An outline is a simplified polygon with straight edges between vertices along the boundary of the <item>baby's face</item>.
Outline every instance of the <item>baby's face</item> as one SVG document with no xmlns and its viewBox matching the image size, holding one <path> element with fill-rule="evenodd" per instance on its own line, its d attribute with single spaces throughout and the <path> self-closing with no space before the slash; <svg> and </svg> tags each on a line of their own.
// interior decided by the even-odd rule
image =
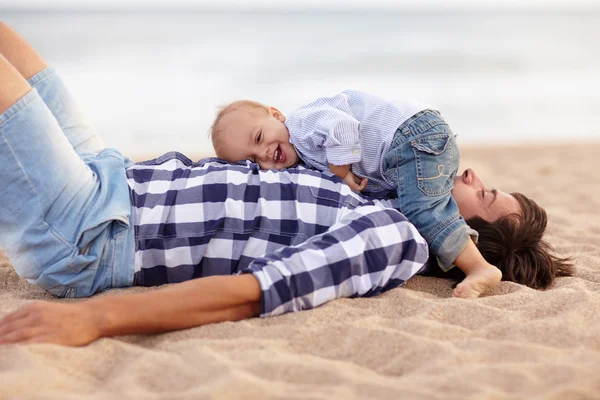
<svg viewBox="0 0 600 400">
<path fill-rule="evenodd" d="M 250 107 L 245 107 L 226 114 L 221 121 L 220 143 L 218 153 L 219 157 L 231 162 L 249 159 L 259 164 L 262 169 L 281 169 L 290 167 L 298 163 L 299 158 L 295 150 L 289 141 L 289 132 L 284 123 L 286 117 L 273 107 L 268 110 Z"/>
</svg>

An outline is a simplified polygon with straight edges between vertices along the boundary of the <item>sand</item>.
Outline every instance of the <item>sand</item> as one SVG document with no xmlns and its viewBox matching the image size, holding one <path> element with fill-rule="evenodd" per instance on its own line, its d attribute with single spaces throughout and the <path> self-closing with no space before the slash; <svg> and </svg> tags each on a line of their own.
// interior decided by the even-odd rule
<svg viewBox="0 0 600 400">
<path fill-rule="evenodd" d="M 451 283 L 446 279 L 415 277 L 406 286 L 369 299 L 341 299 L 316 309 L 274 318 L 215 324 L 166 334 L 103 339 L 83 348 L 67 348 L 54 345 L 0 346 L 0 398 L 28 399 L 147 398 L 221 398 L 386 399 L 397 398 L 420 399 L 555 399 L 600 398 L 600 179 L 598 175 L 599 143 L 462 150 L 462 167 L 473 167 L 491 185 L 509 191 L 520 191 L 536 199 L 550 214 L 548 239 L 561 253 L 576 258 L 576 276 L 559 279 L 550 290 L 538 291 L 506 281 L 486 296 L 475 300 L 451 299 Z M 0 253 L 0 316 L 34 300 L 53 298 L 18 278 L 5 256 Z M 126 291 L 153 290 L 134 287 Z"/>
</svg>

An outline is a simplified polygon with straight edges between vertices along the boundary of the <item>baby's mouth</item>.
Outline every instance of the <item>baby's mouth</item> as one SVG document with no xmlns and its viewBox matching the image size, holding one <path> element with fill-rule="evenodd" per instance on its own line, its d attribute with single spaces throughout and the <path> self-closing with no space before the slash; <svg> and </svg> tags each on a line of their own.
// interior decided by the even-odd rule
<svg viewBox="0 0 600 400">
<path fill-rule="evenodd" d="M 276 163 L 283 163 L 285 160 L 285 154 L 281 148 L 281 147 L 279 144 L 275 151 L 273 157 L 273 161 Z"/>
</svg>

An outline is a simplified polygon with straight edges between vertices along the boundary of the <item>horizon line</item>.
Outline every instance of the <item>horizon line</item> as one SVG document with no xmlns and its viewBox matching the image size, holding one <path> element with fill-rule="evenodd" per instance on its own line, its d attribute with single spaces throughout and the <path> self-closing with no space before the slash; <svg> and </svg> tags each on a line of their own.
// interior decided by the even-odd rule
<svg viewBox="0 0 600 400">
<path fill-rule="evenodd" d="M 146 5 L 143 9 L 135 5 L 101 4 L 86 6 L 81 4 L 77 6 L 70 5 L 40 6 L 16 5 L 4 6 L 0 2 L 0 12 L 32 12 L 36 13 L 49 12 L 120 12 L 129 13 L 174 12 L 210 12 L 269 13 L 291 12 L 296 13 L 336 13 L 379 12 L 437 12 L 441 13 L 452 12 L 527 12 L 546 13 L 569 12 L 575 13 L 586 12 L 600 12 L 600 5 L 586 3 L 572 4 L 550 4 L 542 8 L 533 4 L 517 6 L 504 5 L 468 4 L 447 4 L 443 5 L 431 4 L 375 5 L 354 7 L 305 5 L 297 4 L 290 4 L 276 7 L 266 4 L 257 4 L 253 6 L 241 6 L 208 4 L 204 5 L 178 4 L 169 5 L 153 4 Z"/>
</svg>

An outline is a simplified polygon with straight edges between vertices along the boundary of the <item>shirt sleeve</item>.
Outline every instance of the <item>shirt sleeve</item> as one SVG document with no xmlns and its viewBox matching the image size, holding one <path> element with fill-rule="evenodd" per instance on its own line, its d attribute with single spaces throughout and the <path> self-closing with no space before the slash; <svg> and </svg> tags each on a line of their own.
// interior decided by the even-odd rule
<svg viewBox="0 0 600 400">
<path fill-rule="evenodd" d="M 261 289 L 261 318 L 314 308 L 334 299 L 346 297 L 370 297 L 402 285 L 421 270 L 428 259 L 429 254 L 426 242 L 416 229 L 404 216 L 394 209 L 383 209 L 376 205 L 360 206 L 345 215 L 327 231 L 295 246 L 284 247 L 256 259 L 239 273 L 252 273 L 259 282 Z"/>
<path fill-rule="evenodd" d="M 304 106 L 290 114 L 286 123 L 293 141 L 304 152 L 309 153 L 324 149 L 326 154 L 327 162 L 334 165 L 347 165 L 361 161 L 361 144 L 359 127 L 360 123 L 353 115 L 349 105 L 347 95 L 339 94 L 333 97 L 323 98 Z"/>
</svg>

